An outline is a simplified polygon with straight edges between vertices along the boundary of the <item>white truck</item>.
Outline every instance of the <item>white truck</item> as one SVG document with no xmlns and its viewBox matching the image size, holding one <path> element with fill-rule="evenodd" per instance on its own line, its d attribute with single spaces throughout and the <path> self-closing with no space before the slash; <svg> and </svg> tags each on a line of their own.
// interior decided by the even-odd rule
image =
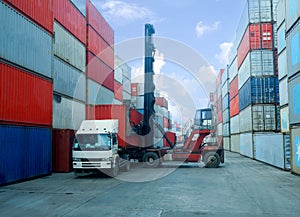
<svg viewBox="0 0 300 217">
<path fill-rule="evenodd" d="M 119 148 L 118 145 L 117 132 L 118 134 L 118 120 L 84 120 L 76 134 L 76 138 L 74 142 L 73 151 L 73 167 L 75 176 L 101 172 L 113 177 L 117 176 L 121 167 L 125 171 L 130 171 L 130 164 L 129 157 L 125 155 L 125 156 L 120 157 L 118 153 Z"/>
</svg>

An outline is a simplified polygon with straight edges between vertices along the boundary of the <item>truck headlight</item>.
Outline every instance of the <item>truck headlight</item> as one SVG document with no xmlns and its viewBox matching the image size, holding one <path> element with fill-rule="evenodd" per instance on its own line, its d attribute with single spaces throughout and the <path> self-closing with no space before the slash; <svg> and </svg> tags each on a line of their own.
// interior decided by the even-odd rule
<svg viewBox="0 0 300 217">
<path fill-rule="evenodd" d="M 73 158 L 73 162 L 74 161 L 80 162 L 82 160 L 79 158 Z"/>
</svg>

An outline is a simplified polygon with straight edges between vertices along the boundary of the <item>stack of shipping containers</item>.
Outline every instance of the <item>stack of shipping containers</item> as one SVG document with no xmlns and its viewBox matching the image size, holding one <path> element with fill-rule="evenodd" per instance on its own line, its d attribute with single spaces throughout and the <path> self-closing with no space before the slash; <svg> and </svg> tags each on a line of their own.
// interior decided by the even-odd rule
<svg viewBox="0 0 300 217">
<path fill-rule="evenodd" d="M 72 145 L 76 129 L 78 129 L 81 123 L 85 118 L 85 109 L 86 91 L 82 91 L 86 89 L 85 69 L 86 61 L 86 24 L 85 11 L 81 11 L 73 4 L 68 0 L 53 0 L 54 26 L 53 49 L 53 91 L 53 132 L 52 136 L 53 142 L 53 171 L 58 172 L 68 172 L 72 170 Z"/>
<path fill-rule="evenodd" d="M 219 141 L 221 142 L 223 138 L 223 126 L 222 121 L 223 123 L 222 101 L 222 76 L 224 72 L 224 68 L 219 71 L 219 73 L 216 80 L 216 85 L 217 89 L 216 90 L 214 100 L 215 98 L 215 106 L 214 108 L 215 118 L 214 120 L 216 128 L 216 135 Z"/>
<path fill-rule="evenodd" d="M 117 80 L 116 77 L 120 76 L 121 74 L 122 78 L 122 89 L 123 101 L 131 101 L 131 69 L 120 57 L 116 56 L 115 55 L 115 80 Z M 118 78 L 121 79 L 121 77 Z"/>
<path fill-rule="evenodd" d="M 26 4 L 22 1 L 12 0 L 10 1 L 0 1 L 0 12 L 1 16 L 0 23 L 1 28 L 0 39 L 0 86 L 1 90 L 0 99 L 0 156 L 1 160 L 0 169 L 0 185 L 19 180 L 49 174 L 51 173 L 51 151 L 52 99 L 53 85 L 51 77 L 52 76 L 51 65 L 52 58 L 53 12 L 49 8 L 50 1 L 43 1 L 39 4 L 34 4 L 31 1 Z"/>
<path fill-rule="evenodd" d="M 291 140 L 290 152 L 291 156 L 291 171 L 300 175 L 300 100 L 300 35 L 300 4 L 298 0 L 281 0 L 277 6 L 278 18 L 278 39 L 279 59 L 278 63 L 280 83 L 281 122 L 282 124 L 281 129 L 283 133 L 285 133 L 284 140 L 286 147 Z M 289 142 L 289 133 L 291 139 Z"/>
</svg>

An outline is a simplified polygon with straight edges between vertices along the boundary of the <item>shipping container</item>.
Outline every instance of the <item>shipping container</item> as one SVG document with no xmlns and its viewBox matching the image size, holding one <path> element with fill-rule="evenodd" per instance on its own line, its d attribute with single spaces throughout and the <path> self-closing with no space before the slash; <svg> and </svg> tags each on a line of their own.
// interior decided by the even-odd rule
<svg viewBox="0 0 300 217">
<path fill-rule="evenodd" d="M 283 135 L 280 133 L 265 133 L 261 134 L 253 134 L 253 141 L 254 151 L 255 149 L 254 157 L 255 159 L 269 164 L 280 168 L 284 169 L 284 154 L 283 139 Z"/>
<path fill-rule="evenodd" d="M 288 104 L 288 81 L 287 77 L 283 78 L 279 83 L 279 90 L 280 102 L 280 106 L 284 106 L 284 105 Z"/>
<path fill-rule="evenodd" d="M 123 94 L 122 92 L 123 97 L 123 101 L 126 100 L 130 100 L 131 102 L 131 94 L 123 90 Z"/>
<path fill-rule="evenodd" d="M 222 77 L 225 70 L 224 69 L 220 69 L 220 70 L 217 77 L 217 86 L 222 86 Z"/>
<path fill-rule="evenodd" d="M 159 124 L 159 125 L 163 127 L 164 125 L 164 119 L 163 115 L 159 114 L 155 114 L 154 118 L 155 122 Z M 157 138 L 162 138 L 163 135 L 162 134 L 159 129 L 155 126 L 154 133 L 154 137 Z M 145 111 L 143 110 L 142 110 L 143 112 Z"/>
<path fill-rule="evenodd" d="M 235 96 L 230 102 L 230 117 L 232 117 L 238 114 L 239 114 L 239 95 Z"/>
<path fill-rule="evenodd" d="M 73 142 L 75 138 L 75 134 L 74 130 L 68 130 L 62 129 L 64 130 L 58 129 L 53 129 L 52 132 L 52 168 L 53 172 L 71 172 L 73 168 L 72 163 L 72 150 Z"/>
<path fill-rule="evenodd" d="M 278 28 L 277 33 L 278 31 L 278 39 L 277 37 L 278 45 L 278 53 L 281 53 L 282 51 L 286 46 L 286 40 L 285 35 L 286 37 L 285 23 L 284 23 Z"/>
<path fill-rule="evenodd" d="M 114 95 L 115 99 L 120 100 L 122 103 L 123 99 L 123 94 L 122 85 L 116 81 L 114 81 Z"/>
<path fill-rule="evenodd" d="M 88 26 L 87 29 L 87 50 L 92 52 L 93 54 L 97 56 L 104 62 L 112 69 L 114 69 L 114 51 L 112 47 L 108 44 L 106 42 L 92 27 Z"/>
<path fill-rule="evenodd" d="M 291 168 L 291 147 L 290 134 L 284 134 L 283 137 L 284 145 L 284 149 L 285 157 L 284 155 L 285 161 L 285 170 L 290 170 Z"/>
<path fill-rule="evenodd" d="M 285 10 L 286 8 L 285 3 L 286 5 L 286 0 L 280 0 L 278 4 L 275 6 L 277 14 L 277 23 L 279 27 L 285 20 L 286 15 Z"/>
<path fill-rule="evenodd" d="M 111 90 L 105 87 L 90 79 L 87 79 L 87 104 L 92 105 L 111 104 L 113 104 L 114 94 L 115 93 Z"/>
<path fill-rule="evenodd" d="M 85 120 L 85 104 L 71 99 L 66 98 L 62 96 L 55 94 L 53 97 L 53 128 L 58 129 L 65 129 L 78 130 L 80 126 L 82 121 Z"/>
<path fill-rule="evenodd" d="M 294 24 L 298 19 L 300 16 L 300 4 L 298 0 L 286 0 L 286 29 L 289 30 Z"/>
<path fill-rule="evenodd" d="M 291 170 L 293 173 L 300 174 L 300 138 L 300 128 L 298 127 L 293 127 L 291 130 Z"/>
<path fill-rule="evenodd" d="M 117 100 L 119 99 L 114 98 L 113 101 L 113 105 L 123 105 L 123 101 Z"/>
<path fill-rule="evenodd" d="M 222 80 L 221 82 L 222 88 L 228 80 L 229 78 L 229 74 L 227 66 L 224 70 L 223 74 L 222 75 Z"/>
<path fill-rule="evenodd" d="M 231 100 L 236 96 L 238 95 L 238 81 L 239 83 L 238 78 L 238 76 L 236 76 L 230 84 L 229 89 L 230 100 Z"/>
<path fill-rule="evenodd" d="M 276 106 L 272 105 L 254 105 L 256 106 L 252 106 L 253 127 L 253 131 L 261 131 L 259 132 L 266 131 L 276 131 L 277 129 L 277 125 Z"/>
<path fill-rule="evenodd" d="M 60 59 L 56 57 L 54 57 L 53 70 L 53 91 L 70 97 L 81 101 L 85 102 L 86 98 L 86 81 L 85 74 L 68 64 Z"/>
<path fill-rule="evenodd" d="M 53 32 L 53 15 L 52 4 L 53 0 L 42 0 L 44 1 L 36 0 L 26 0 L 28 1 L 20 0 L 4 0 L 5 3 L 9 4 L 15 8 L 19 11 L 24 15 L 27 16 L 46 30 L 50 33 L 52 34 Z"/>
<path fill-rule="evenodd" d="M 137 97 L 132 97 L 132 103 L 135 107 L 137 109 L 143 109 L 144 107 L 144 96 L 135 96 Z M 156 113 L 162 114 L 162 112 L 159 112 L 163 109 L 158 109 L 156 110 L 155 108 Z"/>
<path fill-rule="evenodd" d="M 287 75 L 287 62 L 286 49 L 285 49 L 279 54 L 278 59 L 278 77 L 279 81 L 281 79 Z"/>
<path fill-rule="evenodd" d="M 231 118 L 230 119 L 230 132 L 232 136 L 232 134 L 236 134 L 240 133 L 240 127 L 239 120 L 240 122 L 240 117 L 241 116 L 237 115 Z"/>
<path fill-rule="evenodd" d="M 223 122 L 223 114 L 222 110 L 220 110 L 217 115 L 219 116 L 217 118 L 218 124 Z"/>
<path fill-rule="evenodd" d="M 290 108 L 289 112 L 289 116 L 290 124 L 300 124 L 300 72 L 295 78 L 289 81 L 289 94 L 288 92 L 289 98 L 289 108 Z"/>
<path fill-rule="evenodd" d="M 163 97 L 156 97 L 155 100 L 155 104 L 156 104 L 167 109 L 168 109 L 168 101 Z"/>
<path fill-rule="evenodd" d="M 235 57 L 235 58 L 229 67 L 229 83 L 231 83 L 235 77 L 236 77 L 238 73 L 237 62 L 237 57 Z"/>
<path fill-rule="evenodd" d="M 250 158 L 253 158 L 253 138 L 252 133 L 241 133 L 240 136 L 240 154 L 246 156 Z"/>
<path fill-rule="evenodd" d="M 92 26 L 94 30 L 98 32 L 105 41 L 111 46 L 115 45 L 114 44 L 114 31 L 100 13 L 93 3 L 89 0 L 87 0 L 87 14 L 86 19 L 87 17 L 87 23 Z"/>
<path fill-rule="evenodd" d="M 228 151 L 230 150 L 230 137 L 223 137 L 223 148 Z"/>
<path fill-rule="evenodd" d="M 80 71 L 85 72 L 86 58 L 85 46 L 65 29 L 61 25 L 56 22 L 54 22 L 54 34 L 55 32 L 54 39 L 53 47 L 54 49 L 54 54 L 65 61 L 66 62 L 80 70 Z"/>
<path fill-rule="evenodd" d="M 280 116 L 281 128 L 281 132 L 284 133 L 289 133 L 290 129 L 289 128 L 290 123 L 289 125 L 289 107 L 287 106 L 288 107 L 281 108 L 280 111 Z"/>
<path fill-rule="evenodd" d="M 51 174 L 51 128 L 45 128 L 21 126 L 4 125 L 0 125 L 0 139 L 1 143 L 0 150 L 0 157 L 1 161 L 0 168 L 0 185 L 6 184 L 12 182 Z"/>
<path fill-rule="evenodd" d="M 121 84 L 123 84 L 123 72 L 121 67 L 119 66 L 120 67 L 116 67 L 114 70 L 114 80 L 120 83 Z"/>
<path fill-rule="evenodd" d="M 80 12 L 85 18 L 86 16 L 86 0 L 70 0 L 74 5 Z"/>
<path fill-rule="evenodd" d="M 223 136 L 223 124 L 221 123 L 220 122 L 217 126 L 217 133 L 216 131 L 217 136 Z"/>
<path fill-rule="evenodd" d="M 30 125 L 40 125 L 51 126 L 52 122 L 52 98 L 53 86 L 51 82 L 33 74 L 26 72 L 12 66 L 0 62 L 0 122 L 7 122 L 20 123 Z"/>
<path fill-rule="evenodd" d="M 274 42 L 273 46 L 275 50 L 276 49 L 278 48 L 278 36 L 277 27 L 277 23 L 275 23 L 277 22 L 273 23 L 273 44 Z"/>
<path fill-rule="evenodd" d="M 52 0 L 53 2 L 53 9 L 54 19 L 59 23 L 80 41 L 84 44 L 86 44 L 86 22 L 85 18 L 81 13 L 70 0 Z"/>
<path fill-rule="evenodd" d="M 230 120 L 230 113 L 229 108 L 223 111 L 223 123 L 228 123 Z"/>
<path fill-rule="evenodd" d="M 96 56 L 91 53 L 92 52 L 87 52 L 87 63 L 86 74 L 88 78 L 90 78 L 95 81 L 99 84 L 102 85 L 110 90 L 114 91 L 114 71 L 108 66 L 100 59 Z"/>
<path fill-rule="evenodd" d="M 231 135 L 230 140 L 231 138 L 231 144 L 230 151 L 238 153 L 240 152 L 240 134 L 233 134 L 235 135 Z"/>
<path fill-rule="evenodd" d="M 6 60 L 25 68 L 41 74 L 47 77 L 51 77 L 52 44 L 52 39 L 50 34 L 21 14 L 2 2 L 0 2 L 0 15 L 1 13 L 0 25 L 2 30 L 0 33 L 0 57 Z"/>
<path fill-rule="evenodd" d="M 123 91 L 124 91 L 130 94 L 131 96 L 131 80 L 125 77 L 123 77 L 123 85 L 122 83 L 123 87 Z"/>
<path fill-rule="evenodd" d="M 137 96 L 138 94 L 138 83 L 131 83 L 131 95 L 133 96 Z"/>
<path fill-rule="evenodd" d="M 227 94 L 229 93 L 229 84 L 228 80 L 227 80 L 222 87 L 222 97 L 223 97 Z"/>
<path fill-rule="evenodd" d="M 252 130 L 252 106 L 248 106 L 248 107 L 244 109 L 244 110 L 240 112 L 239 117 L 240 115 L 239 119 L 239 123 L 240 127 L 239 126 L 240 132 L 251 132 Z"/>
<path fill-rule="evenodd" d="M 287 59 L 287 64 L 288 76 L 291 77 L 300 71 L 300 18 L 299 20 L 295 26 L 291 30 L 287 35 L 286 39 Z"/>
<path fill-rule="evenodd" d="M 223 136 L 225 137 L 229 137 L 230 135 L 230 124 L 228 123 L 224 124 L 223 125 Z"/>
</svg>

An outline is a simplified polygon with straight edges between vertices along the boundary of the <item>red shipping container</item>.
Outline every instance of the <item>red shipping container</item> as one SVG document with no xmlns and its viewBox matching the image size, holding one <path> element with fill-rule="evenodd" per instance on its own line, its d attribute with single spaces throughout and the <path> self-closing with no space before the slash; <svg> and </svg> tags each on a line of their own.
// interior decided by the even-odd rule
<svg viewBox="0 0 300 217">
<path fill-rule="evenodd" d="M 122 84 L 118 83 L 120 82 L 114 81 L 114 95 L 115 99 L 120 100 L 122 103 L 123 99 L 123 91 Z"/>
<path fill-rule="evenodd" d="M 52 106 L 53 90 L 53 86 L 51 82 L 35 75 L 28 73 L 16 68 L 6 64 L 0 62 L 0 89 L 1 87 L 0 96 L 0 122 L 9 122 L 22 124 L 29 125 L 39 125 L 52 126 Z"/>
<path fill-rule="evenodd" d="M 72 147 L 75 136 L 75 132 L 72 130 L 63 130 L 53 129 L 52 132 L 52 170 L 55 172 L 68 172 L 72 171 L 73 168 L 72 163 Z"/>
<path fill-rule="evenodd" d="M 270 23 L 262 23 L 261 26 L 261 38 L 262 46 L 261 44 L 262 49 L 267 49 L 272 50 L 273 48 L 273 25 Z"/>
<path fill-rule="evenodd" d="M 223 114 L 222 110 L 218 112 L 218 123 L 222 123 L 223 121 Z"/>
<path fill-rule="evenodd" d="M 4 0 L 4 2 L 5 2 L 12 6 L 23 14 L 31 19 L 42 27 L 50 33 L 53 34 L 53 0 Z"/>
<path fill-rule="evenodd" d="M 86 45 L 86 22 L 85 18 L 77 9 L 71 2 L 70 0 L 53 0 L 53 10 L 55 20 L 57 21 L 76 37 L 81 42 Z"/>
<path fill-rule="evenodd" d="M 237 96 L 233 98 L 230 102 L 230 117 L 232 117 L 238 114 L 239 114 L 239 97 L 237 94 Z"/>
<path fill-rule="evenodd" d="M 87 32 L 87 50 L 92 52 L 95 56 L 96 55 L 111 68 L 114 69 L 114 51 L 97 33 L 94 29 L 89 26 L 88 25 Z"/>
<path fill-rule="evenodd" d="M 238 93 L 238 77 L 237 75 L 231 83 L 230 82 L 229 90 L 230 100 L 234 98 Z"/>
<path fill-rule="evenodd" d="M 222 76 L 225 70 L 224 69 L 220 69 L 220 72 L 218 73 L 217 80 L 217 86 L 221 84 L 222 78 Z"/>
<path fill-rule="evenodd" d="M 114 91 L 114 71 L 109 67 L 102 61 L 96 56 L 91 53 L 92 52 L 87 52 L 87 60 L 86 75 L 87 77 L 92 79 L 98 83 L 113 91 Z"/>
<path fill-rule="evenodd" d="M 168 109 L 168 101 L 163 97 L 156 97 L 155 101 L 155 105 L 156 104 L 167 109 Z"/>
<path fill-rule="evenodd" d="M 136 83 L 131 83 L 131 95 L 133 96 L 137 96 L 138 90 L 138 84 Z"/>
<path fill-rule="evenodd" d="M 221 97 L 217 100 L 216 104 L 217 106 L 216 110 L 217 108 L 217 113 L 218 111 L 222 111 L 222 98 Z"/>
<path fill-rule="evenodd" d="M 110 46 L 113 46 L 114 44 L 114 32 L 113 30 L 100 13 L 90 0 L 87 0 L 87 4 L 86 9 L 87 7 L 86 15 L 87 19 L 87 23 L 93 27 L 93 28 Z"/>
</svg>

